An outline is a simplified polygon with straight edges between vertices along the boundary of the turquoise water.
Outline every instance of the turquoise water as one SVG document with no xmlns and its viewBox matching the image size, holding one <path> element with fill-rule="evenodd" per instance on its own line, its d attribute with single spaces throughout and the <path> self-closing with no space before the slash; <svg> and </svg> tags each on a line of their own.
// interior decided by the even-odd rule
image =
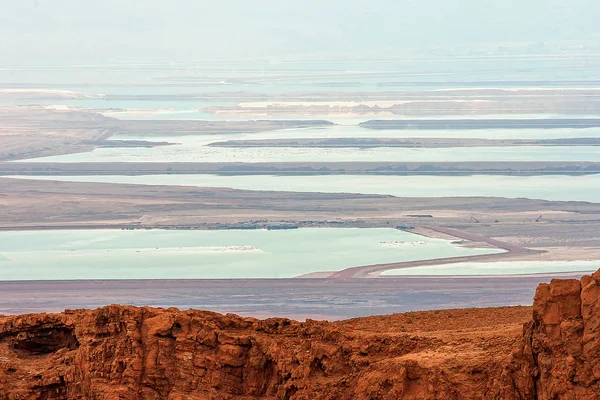
<svg viewBox="0 0 600 400">
<path fill-rule="evenodd" d="M 261 278 L 288 278 L 312 272 L 339 270 L 355 266 L 402 261 L 493 253 L 499 250 L 459 248 L 446 240 L 426 238 L 394 229 L 322 228 L 304 228 L 299 230 L 277 231 L 260 230 L 182 231 L 141 230 L 137 231 L 105 230 L 79 231 L 34 231 L 0 232 L 0 280 L 132 279 Z"/>
<path fill-rule="evenodd" d="M 581 260 L 577 261 L 514 261 L 479 263 L 461 263 L 440 265 L 391 270 L 383 272 L 382 275 L 387 276 L 449 276 L 508 275 L 571 272 L 583 272 L 594 271 L 600 268 L 600 260 Z"/>
<path fill-rule="evenodd" d="M 237 189 L 335 193 L 339 192 L 392 195 L 400 197 L 436 197 L 485 196 L 541 199 L 553 201 L 577 201 L 600 202 L 600 174 L 580 176 L 549 175 L 545 176 L 497 176 L 481 175 L 459 176 L 385 176 L 351 175 L 283 176 L 262 175 L 236 176 L 202 175 L 151 175 L 133 176 L 111 175 L 85 176 L 22 176 L 18 178 L 80 182 L 99 182 L 156 185 L 196 186 L 207 187 L 225 187 Z"/>
</svg>

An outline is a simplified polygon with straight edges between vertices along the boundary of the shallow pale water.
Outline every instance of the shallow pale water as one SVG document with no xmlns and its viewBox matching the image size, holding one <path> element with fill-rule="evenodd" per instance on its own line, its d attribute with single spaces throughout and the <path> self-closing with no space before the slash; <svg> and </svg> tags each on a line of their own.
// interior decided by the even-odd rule
<svg viewBox="0 0 600 400">
<path fill-rule="evenodd" d="M 226 140 L 235 140 L 260 137 L 260 135 L 238 134 L 221 134 L 219 135 L 166 136 L 117 135 L 112 139 L 164 141 L 177 144 L 170 146 L 160 146 L 152 148 L 97 148 L 90 152 L 35 158 L 26 161 L 31 162 L 208 162 L 429 162 L 494 161 L 600 161 L 600 146 L 552 146 L 486 147 L 447 148 L 387 148 L 383 147 L 363 149 L 357 148 L 298 148 L 290 147 L 268 148 L 232 148 L 207 146 L 211 143 Z M 289 131 L 279 131 L 275 133 L 271 132 L 272 137 L 290 138 Z"/>
<path fill-rule="evenodd" d="M 581 260 L 579 261 L 513 261 L 481 263 L 465 263 L 447 264 L 436 266 L 427 266 L 385 271 L 381 275 L 388 276 L 465 276 L 488 275 L 532 274 L 547 273 L 572 272 L 583 272 L 594 271 L 600 268 L 600 260 Z"/>
<path fill-rule="evenodd" d="M 90 182 L 211 187 L 224 187 L 238 189 L 309 192 L 382 194 L 403 197 L 458 197 L 473 196 L 544 199 L 554 201 L 577 201 L 600 202 L 600 174 L 579 176 L 548 175 L 544 176 L 497 176 L 481 175 L 459 176 L 391 176 L 347 175 L 288 176 L 256 175 L 225 176 L 204 174 L 196 175 L 146 175 L 136 176 L 114 175 L 66 176 L 21 176 L 17 178 L 81 182 Z"/>
<path fill-rule="evenodd" d="M 472 249 L 455 246 L 448 240 L 426 238 L 394 229 L 324 228 L 305 228 L 296 230 L 279 231 L 272 230 L 172 231 L 150 230 L 128 231 L 117 230 L 0 232 L 0 280 L 131 279 L 270 278 L 287 278 L 313 272 L 339 270 L 355 266 L 434 258 L 495 253 L 497 249 Z"/>
</svg>

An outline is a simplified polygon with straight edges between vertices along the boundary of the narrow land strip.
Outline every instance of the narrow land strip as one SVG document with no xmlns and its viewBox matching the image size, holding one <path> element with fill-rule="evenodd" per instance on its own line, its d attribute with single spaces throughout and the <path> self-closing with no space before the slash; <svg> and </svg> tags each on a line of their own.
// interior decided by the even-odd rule
<svg viewBox="0 0 600 400">
<path fill-rule="evenodd" d="M 141 175 L 170 174 L 207 174 L 230 175 L 409 175 L 439 175 L 443 176 L 474 175 L 512 175 L 525 176 L 548 175 L 581 175 L 600 174 L 600 162 L 586 162 L 523 161 L 457 162 L 279 162 L 251 163 L 163 162 L 77 162 L 69 163 L 47 162 L 0 162 L 0 176 L 21 175 Z"/>
</svg>

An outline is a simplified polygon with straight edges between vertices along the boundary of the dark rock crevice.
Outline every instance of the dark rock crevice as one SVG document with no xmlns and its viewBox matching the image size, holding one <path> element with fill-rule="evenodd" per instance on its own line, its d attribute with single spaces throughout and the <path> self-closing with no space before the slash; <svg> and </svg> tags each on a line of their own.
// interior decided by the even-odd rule
<svg viewBox="0 0 600 400">
<path fill-rule="evenodd" d="M 1 337 L 0 340 L 7 340 L 15 353 L 22 357 L 27 357 L 42 356 L 54 353 L 62 349 L 75 350 L 79 347 L 79 343 L 74 333 L 73 329 L 63 325 L 48 327 L 34 327 L 26 331 L 22 331 L 10 336 Z"/>
</svg>

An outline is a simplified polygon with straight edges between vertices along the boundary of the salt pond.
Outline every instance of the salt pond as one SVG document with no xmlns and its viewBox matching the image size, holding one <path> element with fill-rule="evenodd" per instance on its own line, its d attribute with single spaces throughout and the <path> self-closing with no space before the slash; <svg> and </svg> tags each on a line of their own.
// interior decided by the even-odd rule
<svg viewBox="0 0 600 400">
<path fill-rule="evenodd" d="M 425 238 L 409 233 L 389 228 L 371 229 L 347 228 L 305 228 L 296 230 L 242 230 L 196 231 L 128 230 L 35 231 L 0 232 L 0 280 L 130 279 L 261 278 L 288 278 L 312 272 L 339 270 L 355 266 L 402 261 L 494 253 L 497 249 L 474 249 L 459 247 L 446 240 Z M 406 243 L 390 247 L 389 243 Z"/>
<path fill-rule="evenodd" d="M 474 276 L 481 275 L 490 276 L 542 273 L 577 272 L 583 272 L 594 271 L 600 268 L 600 260 L 576 260 L 574 261 L 512 261 L 481 263 L 465 263 L 447 264 L 435 266 L 429 266 L 390 270 L 382 272 L 382 276 Z"/>
</svg>

